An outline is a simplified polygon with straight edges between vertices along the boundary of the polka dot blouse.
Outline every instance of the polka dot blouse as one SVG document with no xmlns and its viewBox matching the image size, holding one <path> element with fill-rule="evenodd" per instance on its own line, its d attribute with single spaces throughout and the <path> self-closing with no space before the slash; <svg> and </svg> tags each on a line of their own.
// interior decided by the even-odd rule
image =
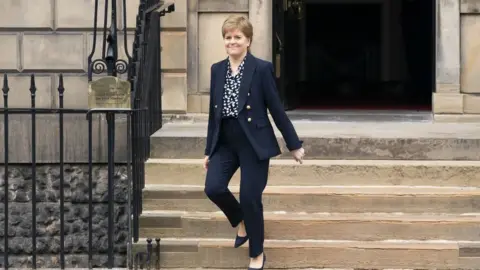
<svg viewBox="0 0 480 270">
<path fill-rule="evenodd" d="M 228 62 L 227 70 L 226 79 L 224 87 L 223 104 L 222 115 L 223 118 L 234 117 L 238 117 L 238 102 L 240 85 L 242 80 L 245 60 L 245 58 L 239 66 L 237 74 L 233 76 L 229 60 Z"/>
</svg>

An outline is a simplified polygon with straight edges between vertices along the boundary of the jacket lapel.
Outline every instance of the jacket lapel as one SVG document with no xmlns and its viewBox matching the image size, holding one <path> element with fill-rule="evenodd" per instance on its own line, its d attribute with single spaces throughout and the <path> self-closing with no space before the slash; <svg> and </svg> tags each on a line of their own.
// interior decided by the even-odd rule
<svg viewBox="0 0 480 270">
<path fill-rule="evenodd" d="M 240 113 L 242 110 L 246 101 L 248 93 L 249 92 L 252 80 L 256 67 L 256 62 L 254 57 L 249 53 L 247 53 L 246 60 L 244 65 L 244 69 L 242 78 L 239 91 L 239 95 L 238 112 Z"/>
<path fill-rule="evenodd" d="M 227 67 L 227 63 L 228 59 L 222 61 L 220 65 L 219 65 L 215 75 L 216 75 L 215 90 L 215 98 L 216 112 L 218 113 L 222 111 L 223 107 L 223 102 L 224 86 L 226 81 Z"/>
</svg>

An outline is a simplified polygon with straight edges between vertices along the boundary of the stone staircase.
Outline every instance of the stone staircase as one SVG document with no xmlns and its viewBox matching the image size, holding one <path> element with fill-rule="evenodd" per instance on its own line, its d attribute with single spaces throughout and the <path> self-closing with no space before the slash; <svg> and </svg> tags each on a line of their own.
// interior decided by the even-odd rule
<svg viewBox="0 0 480 270">
<path fill-rule="evenodd" d="M 265 250 L 268 258 L 266 268 L 297 269 L 480 269 L 480 161 L 480 125 L 394 122 L 373 123 L 369 122 L 322 122 L 298 119 L 294 124 L 305 144 L 308 160 L 302 165 L 293 162 L 287 153 L 271 161 L 269 184 L 264 193 L 266 237 Z M 247 248 L 233 249 L 233 242 L 236 230 L 231 228 L 225 217 L 206 197 L 203 191 L 205 175 L 202 164 L 206 122 L 193 123 L 170 123 L 151 138 L 151 157 L 146 166 L 146 186 L 143 193 L 144 209 L 140 223 L 141 238 L 161 238 L 161 264 L 163 268 L 213 268 L 218 269 L 247 268 L 248 262 Z M 240 172 L 236 172 L 230 185 L 233 192 L 238 195 Z M 283 140 L 277 130 L 280 143 L 284 146 Z"/>
</svg>

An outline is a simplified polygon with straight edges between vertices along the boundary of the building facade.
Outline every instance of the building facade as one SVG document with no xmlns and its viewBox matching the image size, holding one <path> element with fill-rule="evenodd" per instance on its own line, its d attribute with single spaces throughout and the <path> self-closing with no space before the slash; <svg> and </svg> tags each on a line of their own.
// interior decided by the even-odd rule
<svg viewBox="0 0 480 270">
<path fill-rule="evenodd" d="M 303 168 L 278 163 L 272 168 L 278 183 L 310 186 L 319 184 L 318 175 L 323 175 L 321 183 L 327 185 L 345 185 L 350 191 L 337 193 L 317 187 L 320 197 L 290 196 L 283 187 L 273 193 L 283 202 L 293 199 L 292 203 L 277 203 L 271 200 L 270 209 L 284 211 L 283 206 L 296 205 L 288 211 L 324 213 L 333 210 L 321 197 L 342 194 L 333 200 L 344 201 L 344 193 L 358 198 L 339 205 L 337 209 L 368 213 L 431 212 L 474 213 L 476 193 L 467 188 L 468 196 L 458 196 L 459 189 L 452 189 L 448 195 L 438 194 L 438 189 L 427 190 L 427 198 L 416 196 L 430 186 L 445 185 L 467 187 L 476 185 L 478 166 L 470 162 L 439 165 L 438 160 L 479 160 L 476 138 L 457 140 L 463 134 L 477 134 L 471 125 L 462 124 L 447 132 L 437 126 L 431 132 L 431 138 L 403 138 L 415 132 L 400 123 L 377 125 L 352 124 L 361 126 L 346 137 L 332 138 L 319 133 L 309 139 L 306 147 L 310 159 L 323 161 Z M 296 39 L 284 31 L 288 23 L 275 17 L 277 6 L 287 7 L 293 3 L 373 3 L 379 7 L 379 36 L 381 40 L 379 74 L 386 81 L 402 78 L 405 68 L 398 40 L 399 29 L 395 22 L 396 0 L 173 0 L 177 10 L 161 19 L 161 72 L 162 109 L 167 114 L 206 114 L 208 110 L 210 69 L 211 64 L 225 58 L 221 30 L 222 21 L 230 14 L 243 14 L 249 17 L 254 27 L 252 51 L 256 56 L 275 63 L 277 77 L 282 83 L 282 70 L 289 65 L 279 64 L 279 42 Z M 9 73 L 9 107 L 30 108 L 31 73 L 35 74 L 37 91 L 36 106 L 40 108 L 59 108 L 58 84 L 61 73 L 65 82 L 65 108 L 88 108 L 87 56 L 92 52 L 94 0 L 1 0 L 0 5 L 0 74 Z M 438 122 L 480 122 L 480 57 L 478 50 L 480 43 L 480 0 L 434 0 L 432 7 L 432 65 L 429 74 L 434 74 L 429 98 L 431 111 Z M 308 256 L 303 267 L 322 266 L 335 267 L 422 268 L 451 266 L 455 269 L 472 268 L 476 260 L 462 260 L 460 248 L 448 242 L 418 247 L 418 243 L 408 244 L 397 254 L 398 248 L 385 241 L 374 243 L 367 252 L 355 243 L 334 247 L 336 256 L 326 259 L 331 253 L 331 243 L 312 246 L 311 238 L 371 239 L 370 231 L 384 231 L 378 239 L 424 239 L 426 234 L 436 239 L 472 239 L 464 233 L 455 232 L 451 227 L 429 228 L 406 215 L 389 229 L 368 228 L 363 235 L 358 235 L 358 227 L 350 227 L 338 234 L 338 223 L 331 222 L 331 232 L 312 222 L 317 230 L 307 230 L 309 241 L 299 250 Z M 37 177 L 32 177 L 32 128 L 29 114 L 23 118 L 10 115 L 9 144 L 12 175 L 10 191 L 15 199 L 9 206 L 16 211 L 10 216 L 16 230 L 10 247 L 16 251 L 11 261 L 14 266 L 25 267 L 30 265 L 29 248 L 23 237 L 32 223 L 31 198 L 27 196 L 32 178 L 36 180 L 50 206 L 41 211 L 37 220 L 52 218 L 57 223 L 57 207 L 46 194 L 56 194 L 60 180 L 58 119 L 39 114 L 36 147 Z M 204 170 L 201 165 L 205 137 L 198 132 L 199 126 L 183 129 L 165 136 L 152 136 L 152 161 L 146 169 L 152 183 L 174 186 L 165 198 L 163 190 L 150 187 L 144 202 L 155 210 L 173 210 L 210 211 L 210 206 L 195 200 L 203 188 L 186 190 L 184 185 L 198 184 Z M 84 231 L 86 223 L 76 221 L 86 217 L 85 185 L 88 172 L 87 123 L 84 114 L 77 117 L 65 116 L 65 161 L 66 197 L 73 203 L 66 204 L 67 221 L 65 225 L 69 251 L 85 250 L 88 241 Z M 210 268 L 243 267 L 244 260 L 213 241 L 199 246 L 194 242 L 175 242 L 167 243 L 164 267 L 198 267 L 199 263 Z M 107 128 L 101 120 L 94 123 L 94 161 L 100 165 L 95 171 L 96 186 L 92 195 L 95 200 L 105 199 L 107 192 L 107 168 L 103 165 L 107 159 Z M 116 172 L 119 180 L 115 189 L 122 192 L 115 204 L 116 235 L 119 254 L 126 254 L 127 218 L 125 191 L 128 187 L 128 170 L 121 166 Z M 127 10 L 127 23 L 119 15 L 119 57 L 126 60 L 123 38 L 126 32 L 128 52 L 131 49 L 139 0 L 126 0 L 126 5 L 117 0 L 119 11 Z M 389 204 L 378 202 L 378 190 L 363 189 L 372 199 L 356 196 L 359 183 L 376 186 L 385 185 L 382 195 L 391 196 L 391 185 L 413 185 L 421 189 L 407 188 Z M 163 218 L 169 219 L 163 233 L 172 238 L 172 216 L 146 216 L 142 225 L 147 236 L 150 228 L 155 238 Z M 49 254 L 58 254 L 57 244 L 43 245 L 42 268 L 58 267 L 58 260 Z M 298 260 L 291 259 L 291 246 L 279 246 L 283 261 L 273 267 L 298 267 Z M 37 229 L 48 233 L 39 237 L 38 243 L 47 243 L 59 235 L 55 227 L 44 221 Z M 126 122 L 121 119 L 116 123 L 116 147 L 125 150 Z M 103 226 L 94 236 L 99 241 L 92 244 L 104 252 L 111 251 L 104 240 L 108 232 Z M 87 265 L 87 255 L 67 256 L 67 266 Z M 94 217 L 96 223 L 104 223 L 108 209 L 100 202 Z M 397 226 L 416 223 L 421 228 L 411 227 L 399 236 Z M 99 0 L 98 26 L 102 25 L 104 0 Z M 115 162 L 126 161 L 125 151 L 115 151 Z M 320 130 L 310 123 L 300 123 L 300 130 Z M 435 219 L 427 226 L 450 226 L 452 220 L 440 223 Z M 307 64 L 299 60 L 298 76 L 305 74 Z M 94 59 L 99 58 L 102 38 L 98 38 Z M 300 48 L 297 58 L 306 59 L 312 56 Z M 371 132 L 366 140 L 359 139 L 358 130 Z M 107 256 L 99 256 L 94 264 L 103 265 Z M 0 152 L 5 154 L 4 141 L 0 140 Z M 114 264 L 125 265 L 124 255 Z M 4 134 L 4 124 L 0 118 L 0 134 Z M 388 257 L 378 256 L 379 249 L 385 251 Z M 225 230 L 223 235 L 230 238 L 231 232 Z M 404 159 L 420 161 L 406 164 Z M 381 221 L 375 226 L 393 223 Z M 215 254 L 227 254 L 219 260 Z M 2 154 L 0 165 L 5 165 Z M 440 176 L 449 181 L 438 181 Z M 201 236 L 208 237 L 204 229 Z"/>
<path fill-rule="evenodd" d="M 0 33 L 2 41 L 0 45 L 0 71 L 14 74 L 11 80 L 12 88 L 28 89 L 28 75 L 34 71 L 37 75 L 37 83 L 39 99 L 37 107 L 58 107 L 55 96 L 57 77 L 60 72 L 64 74 L 67 85 L 76 87 L 65 91 L 65 107 L 86 107 L 88 103 L 87 92 L 87 57 L 92 47 L 92 33 L 94 0 L 5 0 L 0 5 Z M 209 97 L 209 73 L 211 64 L 225 57 L 221 33 L 221 23 L 228 15 L 235 13 L 248 15 L 254 26 L 254 36 L 252 51 L 256 56 L 272 61 L 275 51 L 272 14 L 272 1 L 258 0 L 175 0 L 176 11 L 162 19 L 162 43 L 163 109 L 165 113 L 181 114 L 188 113 L 207 113 Z M 472 0 L 436 0 L 435 11 L 435 42 L 434 87 L 431 100 L 435 121 L 480 121 L 480 78 L 477 74 L 480 70 L 480 57 L 477 52 L 480 40 L 477 34 L 480 29 L 480 2 Z M 131 46 L 138 0 L 128 0 L 125 8 L 118 2 L 120 10 L 127 9 L 127 25 L 119 18 L 119 30 L 127 29 L 128 46 Z M 26 106 L 28 92 L 12 95 L 9 106 Z M 123 42 L 120 43 L 120 57 L 125 58 Z M 99 12 L 99 26 L 103 21 L 103 12 Z M 390 1 L 381 1 L 386 7 Z M 105 3 L 101 0 L 100 7 Z"/>
<path fill-rule="evenodd" d="M 435 121 L 460 122 L 475 122 L 480 120 L 479 98 L 480 80 L 477 74 L 480 70 L 479 58 L 475 53 L 480 41 L 477 35 L 480 25 L 480 5 L 479 1 L 459 0 L 438 0 L 435 4 L 435 63 L 434 67 L 435 83 L 432 93 L 432 110 Z M 187 8 L 188 16 L 187 37 L 188 35 L 187 64 L 187 112 L 202 113 L 207 112 L 208 100 L 208 94 L 209 66 L 214 62 L 225 57 L 220 34 L 220 27 L 223 19 L 231 13 L 238 13 L 248 15 L 254 26 L 254 36 L 252 51 L 255 55 L 271 61 L 273 53 L 272 38 L 272 1 L 247 0 L 239 1 L 214 1 L 190 0 Z M 381 1 L 387 4 L 394 1 Z"/>
</svg>

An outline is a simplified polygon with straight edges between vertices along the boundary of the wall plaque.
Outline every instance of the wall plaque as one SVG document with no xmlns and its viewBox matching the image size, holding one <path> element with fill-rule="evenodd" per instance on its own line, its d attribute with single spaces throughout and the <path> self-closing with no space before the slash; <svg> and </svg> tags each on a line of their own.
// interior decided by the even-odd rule
<svg viewBox="0 0 480 270">
<path fill-rule="evenodd" d="M 107 76 L 91 82 L 89 85 L 89 90 L 88 94 L 89 100 L 89 109 L 98 108 L 131 108 L 131 95 L 130 82 L 113 76 Z"/>
</svg>

